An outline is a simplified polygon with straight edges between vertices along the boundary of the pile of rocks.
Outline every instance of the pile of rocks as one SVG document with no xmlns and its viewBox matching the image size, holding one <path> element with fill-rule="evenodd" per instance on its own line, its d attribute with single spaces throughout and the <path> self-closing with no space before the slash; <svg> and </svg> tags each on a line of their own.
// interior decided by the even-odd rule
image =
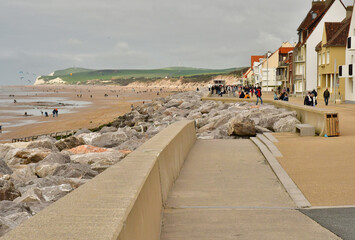
<svg viewBox="0 0 355 240">
<path fill-rule="evenodd" d="M 258 133 L 268 132 L 272 131 L 279 132 L 289 132 L 294 131 L 296 124 L 300 123 L 296 117 L 297 113 L 294 111 L 290 111 L 281 108 L 277 108 L 273 105 L 267 104 L 256 106 L 255 104 L 246 102 L 232 103 L 226 103 L 211 101 L 201 101 L 202 92 L 186 92 L 159 99 L 140 107 L 138 107 L 133 111 L 120 117 L 110 125 L 120 128 L 130 127 L 136 130 L 145 132 L 150 136 L 158 132 L 163 128 L 177 121 L 184 120 L 196 120 L 197 136 L 201 139 L 217 139 L 255 136 Z"/>
<path fill-rule="evenodd" d="M 242 103 L 224 104 L 220 102 L 201 102 L 201 93 L 191 92 L 185 92 L 156 100 L 141 107 L 137 107 L 131 112 L 119 117 L 113 122 L 95 132 L 87 130 L 81 130 L 71 137 L 57 141 L 52 138 L 44 137 L 29 143 L 0 144 L 0 236 L 49 205 L 91 179 L 109 167 L 121 161 L 124 157 L 170 124 L 182 120 L 195 120 L 198 139 L 216 139 L 254 136 L 257 132 L 278 131 L 292 131 L 297 123 L 296 113 L 276 108 L 272 105 L 264 105 L 257 107 L 253 104 L 244 102 Z"/>
</svg>

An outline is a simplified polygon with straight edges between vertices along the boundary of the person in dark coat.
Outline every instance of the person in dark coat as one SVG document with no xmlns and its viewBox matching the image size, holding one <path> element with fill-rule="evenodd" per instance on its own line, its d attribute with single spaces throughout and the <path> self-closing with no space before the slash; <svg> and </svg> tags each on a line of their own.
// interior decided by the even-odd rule
<svg viewBox="0 0 355 240">
<path fill-rule="evenodd" d="M 313 102 L 314 100 L 314 106 L 318 105 L 317 104 L 317 95 L 318 95 L 315 89 L 312 89 L 314 90 L 310 93 L 314 95 Z"/>
<path fill-rule="evenodd" d="M 245 96 L 244 92 L 242 91 L 239 97 L 240 98 L 244 98 Z"/>
<path fill-rule="evenodd" d="M 330 97 L 330 93 L 328 89 L 328 88 L 324 91 L 323 95 L 326 107 L 328 105 L 329 97 Z"/>
<path fill-rule="evenodd" d="M 308 92 L 308 93 L 304 100 L 304 105 L 311 106 L 313 105 L 313 100 L 311 94 L 311 92 Z"/>
</svg>

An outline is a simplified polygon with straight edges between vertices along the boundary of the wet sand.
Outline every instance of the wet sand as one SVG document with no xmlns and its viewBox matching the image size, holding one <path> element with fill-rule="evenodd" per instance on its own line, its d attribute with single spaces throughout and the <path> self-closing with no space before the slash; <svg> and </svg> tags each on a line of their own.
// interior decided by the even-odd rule
<svg viewBox="0 0 355 240">
<path fill-rule="evenodd" d="M 87 101 L 92 103 L 75 110 L 78 112 L 61 114 L 61 110 L 58 106 L 59 116 L 54 118 L 52 116 L 52 111 L 48 112 L 49 117 L 39 116 L 17 116 L 14 118 L 5 119 L 11 124 L 3 127 L 3 131 L 0 135 L 0 142 L 9 142 L 13 138 L 19 138 L 64 131 L 81 129 L 82 128 L 93 128 L 112 121 L 119 116 L 124 114 L 130 111 L 131 103 L 135 106 L 140 105 L 155 98 L 164 97 L 173 93 L 177 89 L 165 89 L 158 95 L 159 88 L 136 88 L 133 92 L 131 87 L 109 86 L 25 86 L 26 90 L 45 93 L 36 96 L 44 99 L 47 97 L 62 97 L 70 99 L 74 101 Z M 19 119 L 28 121 L 31 123 L 24 126 L 16 126 L 16 123 Z M 12 111 L 11 107 L 1 109 Z M 77 95 L 83 95 L 79 99 Z"/>
</svg>

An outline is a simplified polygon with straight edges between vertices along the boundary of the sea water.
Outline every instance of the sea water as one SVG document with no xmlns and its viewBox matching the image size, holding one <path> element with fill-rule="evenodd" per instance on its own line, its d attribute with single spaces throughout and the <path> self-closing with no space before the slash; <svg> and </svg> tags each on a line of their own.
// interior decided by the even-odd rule
<svg viewBox="0 0 355 240">
<path fill-rule="evenodd" d="M 53 109 L 58 109 L 59 114 L 64 114 L 76 112 L 80 110 L 80 108 L 85 107 L 91 104 L 91 102 L 85 101 L 76 101 L 63 97 L 57 97 L 55 92 L 48 92 L 32 91 L 26 88 L 14 87 L 8 87 L 0 86 L 0 124 L 2 125 L 3 133 L 10 131 L 12 127 L 17 127 L 26 125 L 36 123 L 36 120 L 30 119 L 33 116 L 44 116 L 46 111 L 51 117 Z M 17 103 L 13 103 L 15 99 Z M 24 116 L 26 112 L 28 116 Z"/>
</svg>

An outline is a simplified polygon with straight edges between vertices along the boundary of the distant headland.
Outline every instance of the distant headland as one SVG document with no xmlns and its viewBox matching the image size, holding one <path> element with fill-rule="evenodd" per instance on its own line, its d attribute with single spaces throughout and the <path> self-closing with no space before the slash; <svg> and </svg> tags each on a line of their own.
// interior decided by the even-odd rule
<svg viewBox="0 0 355 240">
<path fill-rule="evenodd" d="M 231 77 L 236 79 L 241 77 L 242 73 L 246 71 L 246 67 L 231 68 L 223 69 L 211 69 L 184 67 L 167 67 L 169 68 L 153 69 L 124 69 L 120 70 L 116 69 L 106 69 L 100 70 L 81 68 L 70 68 L 55 71 L 48 75 L 42 76 L 38 76 L 34 84 L 35 85 L 93 85 L 91 84 L 100 85 L 111 85 L 111 84 L 123 86 L 134 85 L 147 85 L 156 84 L 161 85 L 171 84 L 178 85 L 186 83 L 206 83 L 219 76 Z"/>
</svg>

